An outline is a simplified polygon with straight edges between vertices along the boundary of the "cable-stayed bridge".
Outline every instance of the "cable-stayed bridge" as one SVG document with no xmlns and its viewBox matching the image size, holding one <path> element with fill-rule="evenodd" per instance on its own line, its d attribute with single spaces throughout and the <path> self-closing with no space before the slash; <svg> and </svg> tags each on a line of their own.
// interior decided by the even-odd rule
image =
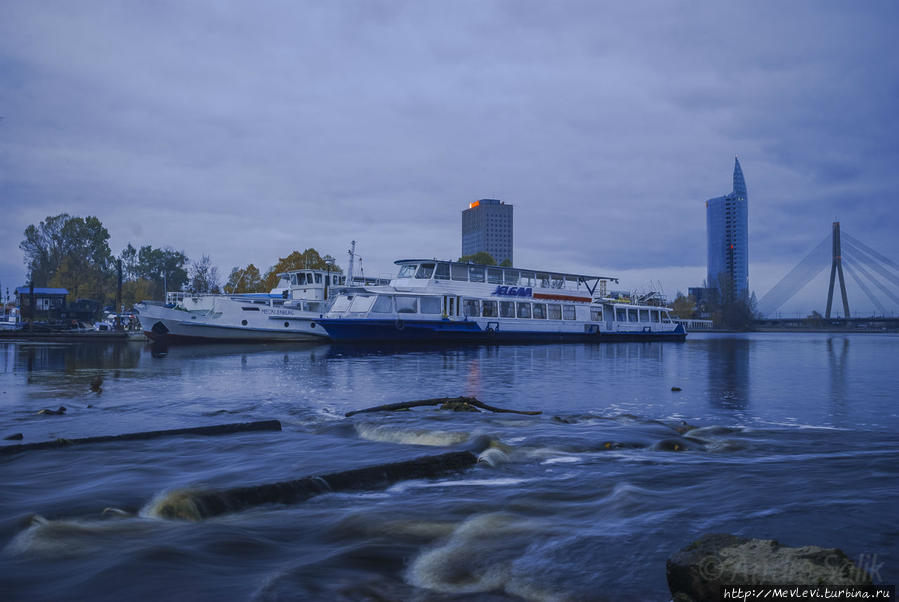
<svg viewBox="0 0 899 602">
<path fill-rule="evenodd" d="M 838 291 L 837 305 L 842 305 L 843 318 L 851 318 L 849 298 L 844 273 L 849 273 L 858 288 L 850 287 L 849 291 L 856 295 L 860 290 L 867 297 L 882 316 L 891 315 L 899 308 L 899 265 L 858 239 L 845 232 L 841 233 L 840 222 L 834 222 L 832 232 L 759 300 L 758 309 L 762 315 L 771 316 L 784 304 L 806 286 L 827 267 L 831 267 L 825 314 L 825 318 L 831 318 L 835 295 Z"/>
</svg>

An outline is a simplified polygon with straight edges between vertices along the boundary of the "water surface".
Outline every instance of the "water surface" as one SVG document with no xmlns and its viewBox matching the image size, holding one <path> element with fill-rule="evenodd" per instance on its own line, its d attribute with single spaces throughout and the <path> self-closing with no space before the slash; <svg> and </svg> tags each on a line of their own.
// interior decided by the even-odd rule
<svg viewBox="0 0 899 602">
<path fill-rule="evenodd" d="M 724 532 L 841 549 L 873 570 L 879 583 L 899 581 L 899 524 L 895 503 L 899 489 L 899 411 L 896 404 L 898 336 L 791 334 L 691 335 L 686 343 L 638 343 L 383 350 L 299 345 L 171 347 L 166 358 L 153 358 L 147 345 L 0 343 L 0 437 L 22 432 L 25 442 L 267 419 L 281 420 L 284 432 L 126 441 L 0 456 L 0 589 L 15 599 L 42 599 L 451 600 L 477 597 L 496 600 L 666 600 L 665 558 L 705 532 Z M 155 503 L 177 489 L 231 487 L 274 482 L 463 448 L 479 435 L 491 437 L 497 447 L 474 469 L 431 481 L 404 481 L 384 490 L 323 495 L 296 505 L 266 505 L 197 522 L 163 520 L 154 514 Z M 407 412 L 343 417 L 346 411 L 396 401 L 470 394 L 492 405 L 544 412 L 539 416 L 457 413 L 422 408 Z M 38 415 L 39 409 L 67 407 L 65 415 Z M 98 373 L 103 377 L 102 393 L 89 390 Z M 101 516 L 111 506 L 130 514 Z"/>
</svg>

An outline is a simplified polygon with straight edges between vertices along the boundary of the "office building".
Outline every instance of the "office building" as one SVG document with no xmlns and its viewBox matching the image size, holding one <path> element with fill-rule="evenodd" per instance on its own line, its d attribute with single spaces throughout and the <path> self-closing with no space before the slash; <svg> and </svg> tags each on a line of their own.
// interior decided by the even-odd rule
<svg viewBox="0 0 899 602">
<path fill-rule="evenodd" d="M 462 212 L 462 256 L 471 255 L 483 251 L 488 253 L 495 259 L 498 264 L 507 259 L 510 264 L 513 260 L 513 206 L 496 199 L 481 199 L 470 203 L 469 208 Z"/>
<path fill-rule="evenodd" d="M 735 158 L 732 193 L 706 201 L 707 232 L 707 287 L 718 291 L 726 299 L 731 293 L 738 298 L 748 293 L 748 196 L 745 181 L 739 160 Z M 732 290 L 722 290 L 723 285 Z"/>
</svg>

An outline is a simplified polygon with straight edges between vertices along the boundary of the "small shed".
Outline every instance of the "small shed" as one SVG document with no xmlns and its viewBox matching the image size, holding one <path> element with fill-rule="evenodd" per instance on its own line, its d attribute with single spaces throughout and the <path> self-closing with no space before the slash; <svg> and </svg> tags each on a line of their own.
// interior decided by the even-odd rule
<svg viewBox="0 0 899 602">
<path fill-rule="evenodd" d="M 68 293 L 67 289 L 61 288 L 34 287 L 34 303 L 35 317 L 39 317 L 42 312 L 44 316 L 48 316 L 52 312 L 57 312 L 61 310 L 65 307 L 65 299 Z M 21 286 L 15 289 L 17 305 L 25 311 L 30 307 L 29 295 L 30 291 L 28 286 Z"/>
</svg>

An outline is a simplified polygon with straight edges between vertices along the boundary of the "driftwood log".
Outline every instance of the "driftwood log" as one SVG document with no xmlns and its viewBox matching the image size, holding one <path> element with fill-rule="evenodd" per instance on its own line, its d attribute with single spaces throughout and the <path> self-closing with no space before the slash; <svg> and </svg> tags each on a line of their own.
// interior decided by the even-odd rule
<svg viewBox="0 0 899 602">
<path fill-rule="evenodd" d="M 213 436 L 252 431 L 281 431 L 281 423 L 276 420 L 263 421 L 185 428 L 92 437 L 73 439 L 57 439 L 50 441 L 13 445 L 0 446 L 0 454 L 12 454 L 24 451 L 43 449 L 53 449 L 85 444 L 127 440 L 138 440 L 181 435 L 194 435 Z"/>
<path fill-rule="evenodd" d="M 288 481 L 216 491 L 178 491 L 171 493 L 154 507 L 153 512 L 160 517 L 171 519 L 198 520 L 263 504 L 276 503 L 288 504 L 300 502 L 322 493 L 373 489 L 383 487 L 404 479 L 433 478 L 474 466 L 478 460 L 476 455 L 468 451 L 460 451 L 431 456 L 427 456 L 408 461 L 384 464 Z"/>
<path fill-rule="evenodd" d="M 347 412 L 347 417 L 362 413 L 385 411 L 394 411 L 426 406 L 439 406 L 443 409 L 448 409 L 456 411 L 478 411 L 478 408 L 497 413 L 512 413 L 526 415 L 540 415 L 542 411 L 524 411 L 500 408 L 483 403 L 476 398 L 464 397 L 438 398 L 388 404 Z"/>
</svg>

